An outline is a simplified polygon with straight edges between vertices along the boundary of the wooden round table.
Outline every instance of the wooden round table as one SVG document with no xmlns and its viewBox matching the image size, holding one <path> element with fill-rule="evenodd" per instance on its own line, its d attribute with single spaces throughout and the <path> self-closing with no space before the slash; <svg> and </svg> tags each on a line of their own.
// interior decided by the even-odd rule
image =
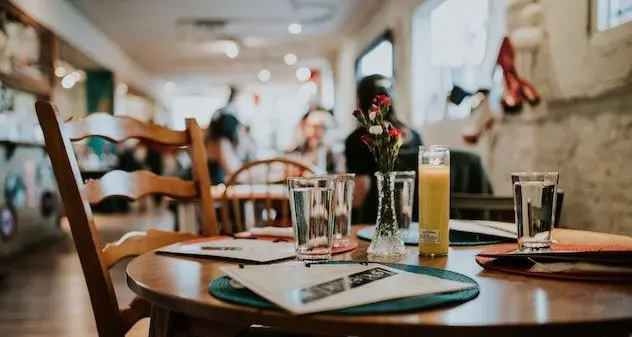
<svg viewBox="0 0 632 337">
<path fill-rule="evenodd" d="M 481 288 L 477 298 L 463 304 L 426 311 L 392 315 L 373 315 L 367 316 L 318 314 L 306 316 L 293 316 L 282 312 L 258 309 L 221 302 L 209 294 L 207 288 L 208 282 L 222 275 L 218 267 L 232 262 L 170 256 L 147 253 L 136 258 L 127 266 L 127 281 L 132 291 L 152 304 L 152 336 L 168 336 L 172 328 L 201 336 L 210 335 L 210 330 L 228 335 L 251 324 L 266 325 L 282 331 L 308 334 L 376 336 L 520 336 L 564 336 L 623 335 L 632 332 L 632 286 L 628 284 L 579 282 L 536 278 L 484 270 L 475 262 L 474 257 L 483 247 L 452 247 L 447 258 L 423 259 L 417 257 L 417 247 L 408 247 L 408 256 L 402 263 L 446 269 L 464 274 L 476 280 Z M 631 237 L 572 230 L 556 229 L 553 236 L 559 243 L 632 244 Z M 358 249 L 350 253 L 333 256 L 335 260 L 366 259 L 367 242 L 362 241 Z M 354 234 L 363 226 L 354 226 Z"/>
</svg>

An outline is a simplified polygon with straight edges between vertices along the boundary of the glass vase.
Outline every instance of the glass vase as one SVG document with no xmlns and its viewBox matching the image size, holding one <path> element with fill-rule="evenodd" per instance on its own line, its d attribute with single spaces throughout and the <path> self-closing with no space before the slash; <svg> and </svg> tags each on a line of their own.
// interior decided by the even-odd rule
<svg viewBox="0 0 632 337">
<path fill-rule="evenodd" d="M 394 195 L 396 172 L 386 172 L 388 173 L 376 172 L 378 192 L 378 210 L 375 231 L 371 242 L 367 250 L 368 255 L 373 257 L 388 258 L 397 258 L 406 256 L 406 249 L 400 234 L 397 221 Z"/>
</svg>

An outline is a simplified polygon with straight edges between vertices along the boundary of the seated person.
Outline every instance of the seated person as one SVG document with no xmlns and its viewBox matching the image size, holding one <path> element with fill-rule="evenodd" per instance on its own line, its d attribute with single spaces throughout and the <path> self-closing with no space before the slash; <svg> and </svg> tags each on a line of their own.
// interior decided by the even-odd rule
<svg viewBox="0 0 632 337">
<path fill-rule="evenodd" d="M 332 173 L 336 171 L 337 158 L 332 149 L 332 144 L 326 136 L 333 126 L 333 116 L 329 112 L 322 110 L 314 110 L 305 115 L 301 122 L 300 129 L 300 137 L 299 144 L 293 149 L 289 153 L 298 157 L 298 159 L 303 161 L 318 168 L 324 172 Z"/>
<path fill-rule="evenodd" d="M 371 185 L 375 183 L 375 173 L 377 169 L 377 165 L 372 154 L 366 144 L 362 142 L 361 137 L 367 132 L 359 125 L 347 138 L 345 144 L 345 152 L 347 171 L 356 174 L 352 219 L 352 223 L 374 223 L 377 215 L 377 198 L 368 195 Z M 357 90 L 358 108 L 364 111 L 368 111 L 374 97 L 381 94 L 390 96 L 389 92 L 390 80 L 381 75 L 373 75 L 363 78 L 360 82 Z M 392 107 L 385 118 L 396 127 L 402 129 L 404 137 L 400 151 L 407 151 L 417 148 L 423 144 L 420 135 L 397 118 L 394 107 Z"/>
</svg>

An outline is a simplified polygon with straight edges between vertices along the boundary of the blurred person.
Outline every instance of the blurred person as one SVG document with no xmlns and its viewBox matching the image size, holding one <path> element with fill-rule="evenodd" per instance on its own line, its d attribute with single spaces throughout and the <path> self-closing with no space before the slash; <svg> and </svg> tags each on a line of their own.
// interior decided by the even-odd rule
<svg viewBox="0 0 632 337">
<path fill-rule="evenodd" d="M 356 174 L 356 178 L 352 216 L 354 223 L 371 223 L 376 220 L 377 212 L 377 198 L 371 197 L 368 192 L 375 183 L 375 172 L 377 172 L 377 165 L 373 156 L 366 144 L 362 142 L 361 137 L 367 132 L 359 126 L 345 140 L 345 155 L 347 171 Z M 357 107 L 363 111 L 368 111 L 375 96 L 382 95 L 392 96 L 389 91 L 389 79 L 384 76 L 375 74 L 363 78 L 358 85 L 357 92 Z M 400 151 L 406 151 L 415 150 L 422 145 L 422 140 L 420 135 L 397 118 L 396 111 L 392 106 L 385 118 L 396 127 L 402 129 L 404 137 Z"/>
<path fill-rule="evenodd" d="M 314 110 L 305 115 L 299 126 L 302 138 L 298 145 L 293 149 L 289 153 L 298 155 L 303 161 L 318 167 L 322 170 L 328 172 L 335 172 L 337 159 L 333 151 L 333 145 L 330 140 L 331 137 L 327 137 L 334 125 L 334 121 L 333 116 L 330 112 L 322 110 Z"/>
<path fill-rule="evenodd" d="M 224 182 L 226 176 L 230 175 L 254 157 L 256 150 L 256 145 L 252 139 L 248 134 L 247 128 L 240 122 L 236 116 L 235 105 L 235 100 L 238 94 L 238 89 L 231 86 L 227 104 L 215 112 L 208 127 L 206 141 L 206 147 L 209 173 L 212 184 L 216 185 Z M 191 169 L 184 173 L 184 179 L 191 179 Z"/>
</svg>

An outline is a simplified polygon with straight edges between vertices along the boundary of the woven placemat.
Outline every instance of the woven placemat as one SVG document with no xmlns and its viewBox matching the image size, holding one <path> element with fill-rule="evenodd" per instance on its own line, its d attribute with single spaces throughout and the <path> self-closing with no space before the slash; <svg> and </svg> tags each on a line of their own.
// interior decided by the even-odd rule
<svg viewBox="0 0 632 337">
<path fill-rule="evenodd" d="M 517 240 L 482 234 L 479 234 L 461 231 L 450 230 L 450 246 L 467 246 L 488 245 L 513 242 Z M 418 230 L 410 230 L 403 234 L 403 240 L 406 245 L 418 245 Z M 362 229 L 357 232 L 357 236 L 361 239 L 369 241 L 372 239 L 375 229 L 374 225 Z"/>
<path fill-rule="evenodd" d="M 410 311 L 424 310 L 444 305 L 462 303 L 475 298 L 479 292 L 478 284 L 472 279 L 462 274 L 446 270 L 410 265 L 391 263 L 380 263 L 380 264 L 397 269 L 413 273 L 422 274 L 439 278 L 467 283 L 476 284 L 474 288 L 449 293 L 428 295 L 397 299 L 332 311 L 327 313 L 334 314 L 360 315 L 396 313 Z M 210 282 L 208 286 L 209 293 L 216 298 L 230 303 L 263 309 L 282 310 L 277 306 L 247 289 L 239 289 L 232 287 L 230 283 L 231 279 L 227 276 L 222 276 Z M 359 261 L 332 261 L 327 264 L 355 264 Z"/>
<path fill-rule="evenodd" d="M 583 272 L 537 272 L 529 270 L 533 267 L 533 263 L 525 263 L 513 261 L 501 261 L 495 258 L 488 257 L 476 256 L 476 262 L 486 269 L 535 277 L 558 279 L 588 281 L 603 281 L 626 282 L 632 282 L 632 275 L 626 274 L 591 273 Z M 581 245 L 559 244 L 552 244 L 550 249 L 561 251 L 609 251 L 632 250 L 632 246 L 608 245 Z M 517 244 L 504 244 L 489 247 L 480 252 L 484 254 L 500 254 L 512 252 L 518 248 Z"/>
</svg>

